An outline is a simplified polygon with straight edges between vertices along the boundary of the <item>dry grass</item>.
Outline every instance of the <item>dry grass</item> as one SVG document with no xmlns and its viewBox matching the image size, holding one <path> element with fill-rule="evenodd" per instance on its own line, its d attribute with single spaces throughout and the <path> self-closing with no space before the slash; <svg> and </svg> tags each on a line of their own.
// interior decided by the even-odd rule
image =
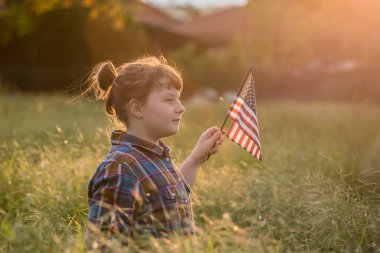
<svg viewBox="0 0 380 253">
<path fill-rule="evenodd" d="M 260 102 L 258 108 L 264 161 L 257 161 L 236 144 L 226 139 L 220 152 L 203 165 L 194 187 L 193 206 L 199 238 L 195 241 L 174 238 L 170 241 L 152 239 L 146 246 L 141 246 L 144 252 L 359 252 L 380 252 L 380 196 L 378 187 L 380 164 L 380 108 L 369 104 L 271 102 Z M 85 252 L 83 236 L 88 208 L 86 193 L 87 183 L 94 170 L 107 152 L 109 145 L 105 130 L 107 125 L 101 104 L 88 102 L 64 105 L 69 98 L 60 96 L 41 96 L 9 95 L 0 97 L 0 163 L 2 174 L 0 178 L 0 252 Z M 209 107 L 187 107 L 180 133 L 164 140 L 173 148 L 172 153 L 178 166 L 184 160 L 203 130 L 213 125 L 220 126 L 229 105 L 225 103 Z M 115 240 L 110 247 L 115 252 L 126 252 Z M 129 247 L 129 252 L 138 252 L 137 248 Z"/>
</svg>

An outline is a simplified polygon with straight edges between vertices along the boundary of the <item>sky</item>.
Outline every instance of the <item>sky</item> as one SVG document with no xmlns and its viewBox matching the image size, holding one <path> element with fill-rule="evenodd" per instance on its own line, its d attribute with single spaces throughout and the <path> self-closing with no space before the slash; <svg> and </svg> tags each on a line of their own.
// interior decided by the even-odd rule
<svg viewBox="0 0 380 253">
<path fill-rule="evenodd" d="M 199 8 L 218 7 L 220 7 L 232 5 L 236 6 L 237 5 L 244 5 L 246 2 L 246 0 L 145 0 L 145 2 L 154 4 L 155 5 L 159 6 L 178 5 L 185 5 L 189 4 Z"/>
</svg>

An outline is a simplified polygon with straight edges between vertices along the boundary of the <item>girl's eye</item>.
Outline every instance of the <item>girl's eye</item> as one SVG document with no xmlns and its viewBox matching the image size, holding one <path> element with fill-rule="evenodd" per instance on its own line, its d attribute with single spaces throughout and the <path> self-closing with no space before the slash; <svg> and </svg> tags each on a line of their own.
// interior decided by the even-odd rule
<svg viewBox="0 0 380 253">
<path fill-rule="evenodd" d="M 174 101 L 174 99 L 170 98 L 166 99 L 163 101 Z M 179 102 L 182 102 L 181 99 L 178 99 Z"/>
</svg>

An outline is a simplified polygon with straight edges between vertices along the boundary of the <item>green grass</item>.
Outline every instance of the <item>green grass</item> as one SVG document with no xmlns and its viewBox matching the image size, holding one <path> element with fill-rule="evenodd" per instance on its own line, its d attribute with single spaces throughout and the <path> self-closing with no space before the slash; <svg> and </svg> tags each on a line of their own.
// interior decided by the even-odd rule
<svg viewBox="0 0 380 253">
<path fill-rule="evenodd" d="M 203 165 L 194 186 L 193 207 L 197 229 L 200 236 L 198 242 L 183 240 L 174 240 L 168 243 L 154 241 L 146 247 L 148 252 L 269 252 L 380 252 L 380 196 L 378 186 L 380 179 L 380 108 L 370 104 L 319 103 L 259 101 L 258 110 L 263 158 L 261 162 L 255 159 L 246 151 L 226 138 L 220 151 Z M 1 95 L 0 100 L 0 164 L 1 168 L 0 187 L 0 252 L 84 252 L 83 236 L 88 208 L 86 193 L 88 180 L 107 152 L 109 147 L 107 132 L 109 128 L 102 104 L 96 102 L 64 103 L 70 99 L 64 96 L 20 95 Z M 193 107 L 187 105 L 179 134 L 164 139 L 172 148 L 175 163 L 179 166 L 195 144 L 201 132 L 211 126 L 221 126 L 229 104 L 222 103 L 216 105 Z M 225 129 L 231 124 L 229 120 Z"/>
</svg>

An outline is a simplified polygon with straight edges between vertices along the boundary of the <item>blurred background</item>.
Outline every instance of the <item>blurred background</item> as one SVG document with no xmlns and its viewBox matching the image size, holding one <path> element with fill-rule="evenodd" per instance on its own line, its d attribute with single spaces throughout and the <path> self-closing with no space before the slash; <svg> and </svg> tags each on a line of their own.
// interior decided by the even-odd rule
<svg viewBox="0 0 380 253">
<path fill-rule="evenodd" d="M 183 74 L 184 86 L 181 100 L 186 108 L 179 134 L 165 138 L 178 168 L 191 152 L 199 136 L 206 128 L 222 124 L 231 101 L 235 96 L 249 68 L 253 66 L 263 161 L 258 161 L 236 143 L 226 140 L 220 152 L 202 166 L 193 189 L 195 222 L 200 236 L 200 250 L 187 250 L 187 244 L 174 243 L 164 250 L 166 243 L 154 243 L 152 252 L 380 252 L 380 87 L 378 75 L 380 71 L 380 0 L 200 0 L 0 0 L 0 252 L 86 252 L 82 240 L 88 212 L 87 185 L 95 170 L 109 150 L 109 130 L 113 128 L 103 111 L 104 103 L 71 103 L 94 65 L 101 61 L 112 60 L 117 66 L 146 54 L 163 56 Z"/>
<path fill-rule="evenodd" d="M 144 54 L 163 55 L 182 72 L 185 84 L 183 97 L 198 100 L 234 96 L 250 66 L 254 67 L 256 94 L 259 98 L 310 100 L 380 101 L 380 88 L 378 79 L 380 56 L 380 0 L 364 0 L 359 2 L 352 0 L 315 0 L 311 1 L 245 0 L 202 1 L 198 0 L 112 0 L 108 1 L 94 0 L 0 0 L 0 91 L 5 92 L 55 92 L 74 93 L 85 76 L 97 62 L 108 59 L 119 65 Z"/>
</svg>

